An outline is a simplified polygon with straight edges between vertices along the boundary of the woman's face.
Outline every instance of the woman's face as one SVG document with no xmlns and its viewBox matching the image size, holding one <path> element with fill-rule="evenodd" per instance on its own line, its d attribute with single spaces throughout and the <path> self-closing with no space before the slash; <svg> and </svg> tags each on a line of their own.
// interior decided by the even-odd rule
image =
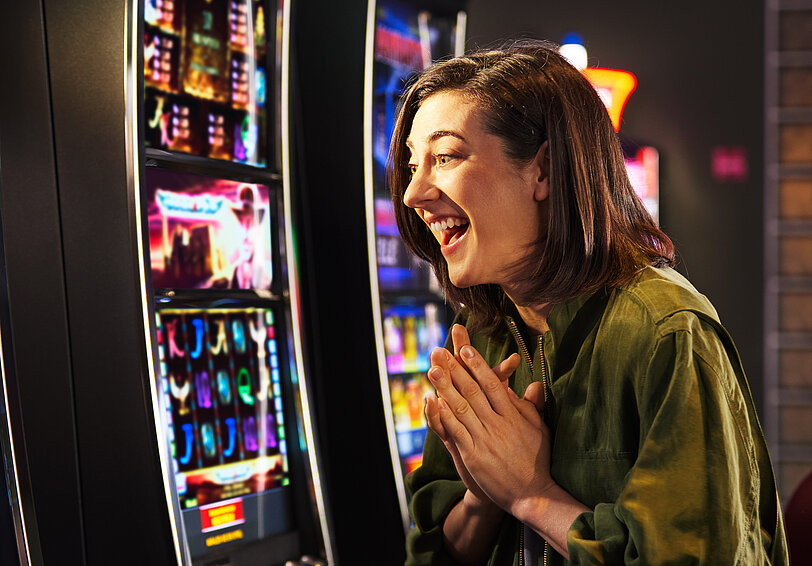
<svg viewBox="0 0 812 566">
<path fill-rule="evenodd" d="M 538 156 L 526 165 L 519 165 L 507 156 L 500 138 L 485 131 L 477 106 L 455 91 L 446 91 L 432 95 L 423 101 L 416 114 L 406 143 L 411 153 L 409 165 L 413 175 L 403 197 L 404 204 L 414 209 L 436 238 L 447 264 L 451 282 L 459 288 L 488 283 L 502 285 L 507 292 L 516 281 L 515 265 L 525 259 L 542 233 L 543 209 L 539 205 L 549 195 L 549 180 L 544 163 L 546 144 L 542 146 Z"/>
</svg>

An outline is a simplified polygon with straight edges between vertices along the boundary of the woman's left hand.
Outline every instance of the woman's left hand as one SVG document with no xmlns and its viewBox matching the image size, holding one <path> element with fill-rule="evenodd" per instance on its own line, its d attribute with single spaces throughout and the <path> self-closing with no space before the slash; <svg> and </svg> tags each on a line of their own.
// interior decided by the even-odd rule
<svg viewBox="0 0 812 566">
<path fill-rule="evenodd" d="M 478 352 L 468 344 L 459 350 L 461 363 L 445 350 L 444 356 L 435 356 L 445 361 L 430 369 L 429 377 L 439 396 L 439 415 L 449 441 L 455 445 L 464 464 L 477 484 L 496 504 L 515 516 L 526 500 L 543 498 L 546 492 L 556 485 L 550 475 L 550 434 L 539 413 L 545 395 L 540 383 L 530 384 L 523 400 L 503 384 Z"/>
</svg>

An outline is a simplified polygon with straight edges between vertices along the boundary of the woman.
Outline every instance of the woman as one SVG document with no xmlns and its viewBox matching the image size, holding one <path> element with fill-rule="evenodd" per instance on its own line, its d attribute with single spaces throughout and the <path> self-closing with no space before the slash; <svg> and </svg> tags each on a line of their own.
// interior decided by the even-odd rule
<svg viewBox="0 0 812 566">
<path fill-rule="evenodd" d="M 410 251 L 431 263 L 451 304 L 459 311 L 446 348 L 433 351 L 428 376 L 437 393 L 425 401 L 429 428 L 422 466 L 408 477 L 414 526 L 407 539 L 407 564 L 787 564 L 786 546 L 771 464 L 737 352 L 711 304 L 674 270 L 674 248 L 638 200 L 626 176 L 622 152 L 609 118 L 595 90 L 550 44 L 524 43 L 441 62 L 421 74 L 406 92 L 392 141 L 390 180 L 399 228 Z"/>
</svg>

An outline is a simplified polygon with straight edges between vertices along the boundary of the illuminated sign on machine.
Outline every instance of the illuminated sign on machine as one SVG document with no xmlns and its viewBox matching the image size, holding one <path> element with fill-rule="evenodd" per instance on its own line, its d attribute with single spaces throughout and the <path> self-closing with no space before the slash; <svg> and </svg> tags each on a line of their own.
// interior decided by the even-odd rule
<svg viewBox="0 0 812 566">
<path fill-rule="evenodd" d="M 201 532 L 205 533 L 238 525 L 243 524 L 245 520 L 242 503 L 242 499 L 235 499 L 200 507 L 201 519 Z"/>
<path fill-rule="evenodd" d="M 223 197 L 208 195 L 193 196 L 166 191 L 159 188 L 156 192 L 156 199 L 162 213 L 166 216 L 182 217 L 187 216 L 193 217 L 206 216 L 212 216 L 220 212 L 225 201 Z"/>
</svg>

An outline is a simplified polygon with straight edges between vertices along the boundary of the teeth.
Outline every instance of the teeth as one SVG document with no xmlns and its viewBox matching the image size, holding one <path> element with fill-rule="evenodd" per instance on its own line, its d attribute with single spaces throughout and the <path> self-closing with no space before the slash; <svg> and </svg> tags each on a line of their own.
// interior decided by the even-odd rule
<svg viewBox="0 0 812 566">
<path fill-rule="evenodd" d="M 430 228 L 433 232 L 439 233 L 456 226 L 460 226 L 464 225 L 468 223 L 467 219 L 457 218 L 448 218 L 437 222 L 433 222 L 429 224 Z"/>
</svg>

